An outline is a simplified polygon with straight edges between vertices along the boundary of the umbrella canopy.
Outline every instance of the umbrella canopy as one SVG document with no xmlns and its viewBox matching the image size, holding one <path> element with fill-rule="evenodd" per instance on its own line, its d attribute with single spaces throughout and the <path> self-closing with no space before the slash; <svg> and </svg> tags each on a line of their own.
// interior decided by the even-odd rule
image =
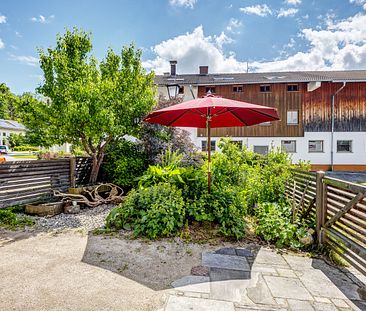
<svg viewBox="0 0 366 311">
<path fill-rule="evenodd" d="M 196 99 L 154 111 L 145 118 L 144 121 L 168 126 L 179 127 L 186 127 L 207 128 L 208 164 L 208 191 L 210 194 L 211 184 L 211 128 L 228 127 L 249 126 L 265 122 L 279 120 L 279 117 L 275 108 L 268 107 L 214 96 L 210 94 L 202 98 Z"/>
<path fill-rule="evenodd" d="M 245 126 L 249 126 L 269 121 L 279 120 L 276 109 L 269 107 L 218 97 L 209 94 L 208 96 L 185 102 L 155 111 L 148 115 L 144 120 L 150 123 L 156 123 L 168 126 L 179 127 L 186 127 L 207 128 L 207 121 L 210 121 L 210 128 Z"/>
</svg>

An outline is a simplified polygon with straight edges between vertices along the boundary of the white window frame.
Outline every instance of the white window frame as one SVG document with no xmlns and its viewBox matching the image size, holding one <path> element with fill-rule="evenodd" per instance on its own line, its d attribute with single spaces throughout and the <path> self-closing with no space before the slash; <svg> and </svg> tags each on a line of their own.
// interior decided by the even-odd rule
<svg viewBox="0 0 366 311">
<path fill-rule="evenodd" d="M 207 140 L 202 140 L 201 143 L 201 151 L 203 152 L 207 152 Z M 214 152 L 216 151 L 216 140 L 211 140 L 211 151 Z M 204 142 L 206 146 L 206 148 L 204 148 L 204 147 Z"/>
<path fill-rule="evenodd" d="M 309 140 L 308 143 L 308 152 L 311 153 L 323 153 L 324 151 L 324 140 Z M 314 151 L 310 150 L 310 144 L 313 143 L 315 144 L 320 142 L 321 144 L 321 150 L 319 151 Z"/>
<path fill-rule="evenodd" d="M 298 125 L 299 123 L 299 111 L 297 110 L 288 110 L 287 113 L 287 125 Z M 295 117 L 296 115 L 296 119 Z"/>
<path fill-rule="evenodd" d="M 297 148 L 296 144 L 296 140 L 281 140 L 281 150 L 286 152 L 289 153 L 296 153 Z M 291 144 L 294 143 L 294 148 L 293 152 L 291 149 L 290 151 L 285 148 L 285 144 L 287 143 L 290 142 Z"/>
</svg>

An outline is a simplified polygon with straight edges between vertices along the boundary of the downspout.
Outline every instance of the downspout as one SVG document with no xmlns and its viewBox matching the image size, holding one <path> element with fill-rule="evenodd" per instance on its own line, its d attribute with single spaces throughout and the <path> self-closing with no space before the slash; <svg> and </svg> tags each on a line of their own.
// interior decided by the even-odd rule
<svg viewBox="0 0 366 311">
<path fill-rule="evenodd" d="M 334 137 L 335 119 L 335 96 L 346 86 L 346 82 L 344 81 L 343 80 L 343 84 L 332 96 L 331 117 L 331 171 L 334 171 Z"/>
<path fill-rule="evenodd" d="M 191 94 L 193 98 L 194 100 L 195 98 L 195 96 L 192 89 L 192 85 L 189 85 L 189 87 Z"/>
</svg>

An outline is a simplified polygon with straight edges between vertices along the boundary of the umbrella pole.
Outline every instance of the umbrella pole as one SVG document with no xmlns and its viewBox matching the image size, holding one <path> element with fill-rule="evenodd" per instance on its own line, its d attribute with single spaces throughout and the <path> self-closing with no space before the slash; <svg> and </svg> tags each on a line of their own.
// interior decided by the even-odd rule
<svg viewBox="0 0 366 311">
<path fill-rule="evenodd" d="M 210 117 L 208 118 L 207 119 L 206 125 L 207 127 L 207 139 L 208 149 L 207 147 L 208 153 L 208 192 L 210 195 L 211 191 L 211 121 Z"/>
</svg>

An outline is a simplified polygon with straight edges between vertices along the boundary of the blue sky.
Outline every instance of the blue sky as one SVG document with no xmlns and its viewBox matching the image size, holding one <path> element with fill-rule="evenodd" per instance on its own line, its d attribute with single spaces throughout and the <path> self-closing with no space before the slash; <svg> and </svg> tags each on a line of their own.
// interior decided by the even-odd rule
<svg viewBox="0 0 366 311">
<path fill-rule="evenodd" d="M 55 45 L 56 34 L 63 32 L 65 28 L 80 27 L 92 33 L 94 53 L 101 60 L 109 47 L 119 50 L 123 45 L 133 42 L 143 50 L 143 62 L 147 69 L 161 73 L 168 70 L 168 60 L 178 59 L 178 73 L 197 73 L 199 65 L 209 65 L 209 72 L 230 72 L 245 71 L 248 61 L 250 71 L 319 70 L 366 69 L 366 0 L 234 0 L 230 1 L 218 0 L 107 0 L 103 1 L 89 0 L 27 0 L 1 0 L 0 5 L 0 82 L 5 82 L 15 94 L 34 90 L 41 81 L 41 72 L 38 65 L 37 48 L 46 48 Z"/>
</svg>

